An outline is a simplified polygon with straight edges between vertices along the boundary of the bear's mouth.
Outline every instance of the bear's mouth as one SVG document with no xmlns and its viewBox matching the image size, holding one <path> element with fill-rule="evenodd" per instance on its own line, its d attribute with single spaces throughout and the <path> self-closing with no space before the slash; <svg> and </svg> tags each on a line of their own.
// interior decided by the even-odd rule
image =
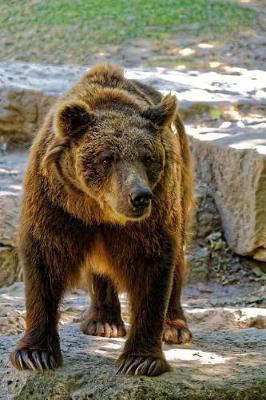
<svg viewBox="0 0 266 400">
<path fill-rule="evenodd" d="M 128 213 L 124 216 L 132 220 L 141 220 L 145 218 L 149 217 L 149 216 L 151 212 L 151 201 L 148 205 L 140 207 L 134 207 L 128 215 Z"/>
<path fill-rule="evenodd" d="M 124 224 L 128 221 L 137 222 L 145 219 L 149 217 L 151 213 L 152 207 L 152 203 L 151 201 L 145 205 L 136 207 L 123 207 L 123 205 L 117 207 L 117 205 L 115 206 L 110 202 L 106 201 L 108 202 L 105 202 L 105 209 L 108 210 L 109 218 L 113 219 L 117 222 Z"/>
</svg>

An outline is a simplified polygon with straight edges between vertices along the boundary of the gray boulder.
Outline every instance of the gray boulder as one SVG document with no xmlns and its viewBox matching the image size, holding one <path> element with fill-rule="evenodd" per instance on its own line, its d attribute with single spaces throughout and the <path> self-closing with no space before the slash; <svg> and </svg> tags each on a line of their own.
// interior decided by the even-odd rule
<svg viewBox="0 0 266 400">
<path fill-rule="evenodd" d="M 266 124 L 259 124 L 255 126 L 229 129 L 214 129 L 196 130 L 190 129 L 190 134 L 194 159 L 194 165 L 199 177 L 207 186 L 211 190 L 220 214 L 225 235 L 229 245 L 236 253 L 247 256 L 251 256 L 255 259 L 266 262 Z"/>
</svg>

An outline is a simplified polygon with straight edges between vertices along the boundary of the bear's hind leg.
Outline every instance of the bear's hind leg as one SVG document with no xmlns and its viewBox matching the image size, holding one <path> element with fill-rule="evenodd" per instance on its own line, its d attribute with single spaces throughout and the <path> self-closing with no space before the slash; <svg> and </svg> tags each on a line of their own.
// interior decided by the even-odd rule
<svg viewBox="0 0 266 400">
<path fill-rule="evenodd" d="M 80 326 L 82 332 L 89 335 L 107 337 L 109 338 L 114 337 L 122 337 L 126 335 L 125 325 L 121 317 L 121 309 L 119 300 L 116 289 L 110 279 L 99 275 L 92 274 L 90 287 L 91 305 L 86 314 Z"/>
<path fill-rule="evenodd" d="M 181 263 L 177 263 L 175 267 L 172 290 L 165 319 L 163 334 L 163 341 L 169 344 L 183 344 L 191 342 L 192 335 L 188 327 L 188 325 L 182 309 L 181 302 L 181 295 L 183 276 L 183 267 Z"/>
</svg>

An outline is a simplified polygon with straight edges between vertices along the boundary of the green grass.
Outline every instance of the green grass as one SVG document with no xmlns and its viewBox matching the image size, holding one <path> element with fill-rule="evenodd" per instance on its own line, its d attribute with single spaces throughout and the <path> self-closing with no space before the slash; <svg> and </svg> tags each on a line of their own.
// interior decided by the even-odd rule
<svg viewBox="0 0 266 400">
<path fill-rule="evenodd" d="M 179 34 L 197 35 L 201 33 L 212 35 L 236 34 L 241 29 L 253 26 L 256 21 L 256 15 L 254 11 L 224 0 L 139 0 L 133 1 L 127 0 L 31 0 L 0 0 L 0 34 L 2 59 L 14 58 L 29 61 L 43 61 L 53 54 L 56 62 L 63 62 L 66 58 L 66 52 L 79 62 L 82 52 L 94 51 L 103 45 L 114 45 L 138 39 L 163 40 Z"/>
</svg>

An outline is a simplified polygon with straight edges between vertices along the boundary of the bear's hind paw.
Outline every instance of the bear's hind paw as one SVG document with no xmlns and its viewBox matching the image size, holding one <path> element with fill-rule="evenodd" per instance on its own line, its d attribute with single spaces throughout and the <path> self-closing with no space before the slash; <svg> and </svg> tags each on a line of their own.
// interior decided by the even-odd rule
<svg viewBox="0 0 266 400">
<path fill-rule="evenodd" d="M 163 336 L 162 340 L 166 343 L 169 344 L 183 344 L 190 343 L 192 338 L 192 335 L 189 329 L 185 326 L 178 326 L 170 324 L 166 324 L 163 331 Z"/>
<path fill-rule="evenodd" d="M 93 320 L 86 320 L 81 323 L 80 327 L 81 331 L 85 334 L 110 338 L 124 337 L 126 335 L 126 331 L 124 323 L 111 323 Z"/>
</svg>

